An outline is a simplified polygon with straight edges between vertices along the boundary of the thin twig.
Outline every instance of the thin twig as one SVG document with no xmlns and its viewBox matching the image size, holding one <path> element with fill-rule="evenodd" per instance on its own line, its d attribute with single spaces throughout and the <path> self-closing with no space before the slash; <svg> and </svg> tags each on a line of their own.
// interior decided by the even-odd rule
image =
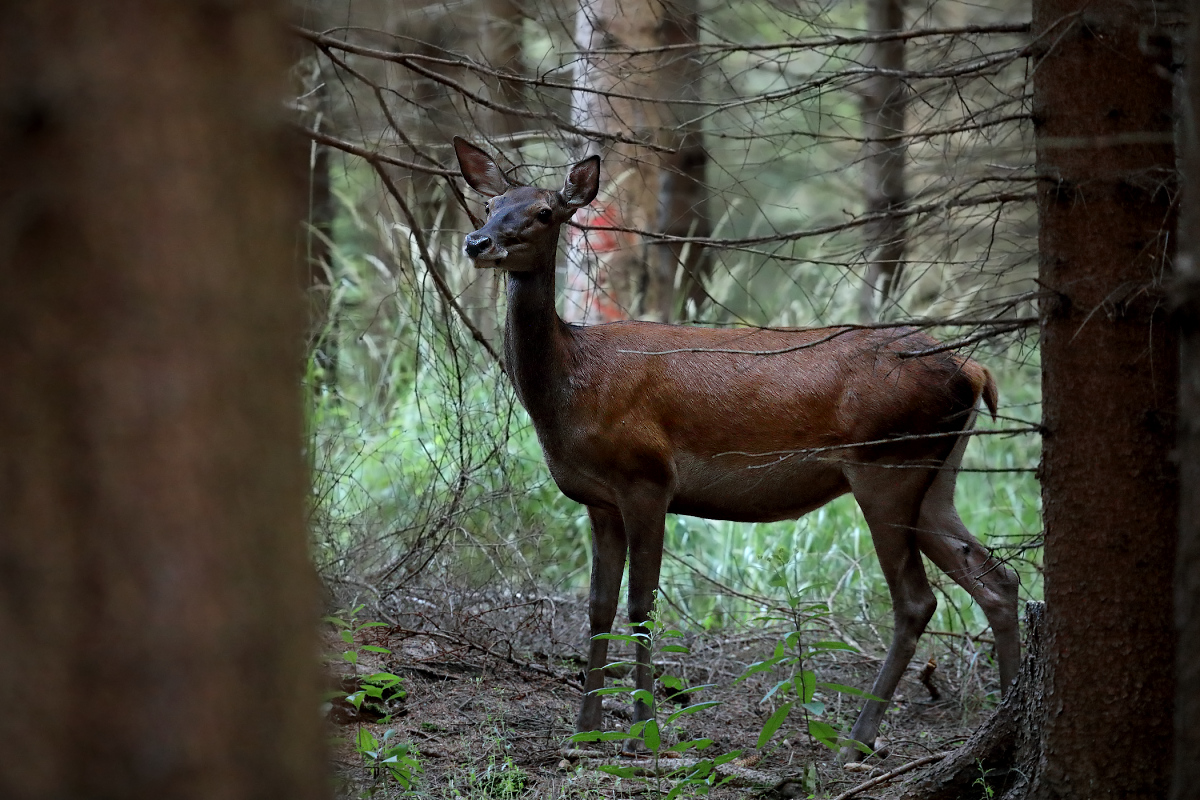
<svg viewBox="0 0 1200 800">
<path fill-rule="evenodd" d="M 446 302 L 455 312 L 472 336 L 503 370 L 503 361 L 483 334 L 473 323 L 457 301 L 452 291 L 436 266 L 415 216 L 379 162 L 370 162 L 405 217 L 422 257 L 438 291 Z"/>
</svg>

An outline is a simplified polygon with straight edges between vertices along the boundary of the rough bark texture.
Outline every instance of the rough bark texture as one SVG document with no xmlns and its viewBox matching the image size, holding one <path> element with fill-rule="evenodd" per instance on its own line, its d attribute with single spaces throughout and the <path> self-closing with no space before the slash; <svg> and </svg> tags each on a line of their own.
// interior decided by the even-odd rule
<svg viewBox="0 0 1200 800">
<path fill-rule="evenodd" d="M 861 101 L 864 144 L 864 187 L 866 210 L 869 214 L 888 214 L 902 210 L 906 200 L 904 166 L 907 150 L 904 136 L 907 89 L 899 75 L 905 68 L 905 46 L 902 40 L 877 42 L 869 46 L 866 60 L 869 66 L 880 71 L 864 81 Z M 891 297 L 900 276 L 906 245 L 905 227 L 902 218 L 890 215 L 870 224 L 864 230 L 867 269 L 860 299 L 860 313 L 865 321 L 875 317 L 877 292 L 880 308 Z M 901 32 L 904 28 L 904 6 L 902 0 L 869 0 L 867 7 L 867 26 L 870 33 L 883 35 Z"/>
<path fill-rule="evenodd" d="M 302 149 L 284 121 L 283 93 L 287 62 L 282 23 L 270 1 L 233 4 L 43 0 L 7 4 L 0 36 L 0 163 L 0 353 L 5 379 L 0 406 L 0 788 L 4 798 L 318 798 L 326 794 L 315 633 L 316 582 L 307 558 L 300 380 L 305 322 L 298 222 L 303 216 Z"/>
<path fill-rule="evenodd" d="M 707 161 L 698 124 L 685 121 L 695 107 L 677 106 L 666 101 L 697 97 L 699 68 L 694 52 L 683 45 L 697 41 L 696 0 L 581 0 L 576 25 L 576 42 L 583 53 L 575 80 L 582 89 L 574 95 L 574 121 L 578 126 L 673 149 L 673 154 L 626 142 L 599 141 L 603 159 L 600 198 L 575 218 L 586 225 L 704 236 L 710 231 L 704 173 Z M 568 241 L 567 291 L 563 317 L 576 322 L 604 322 L 633 315 L 668 321 L 677 318 L 687 297 L 697 302 L 703 297 L 700 279 L 706 268 L 706 256 L 699 247 L 656 244 L 620 230 L 571 236 Z M 581 159 L 596 148 L 585 141 L 576 156 Z M 650 100 L 610 96 L 603 93 L 616 93 Z M 673 49 L 644 52 L 669 45 Z"/>
<path fill-rule="evenodd" d="M 1037 769 L 1040 755 L 1039 735 L 1044 717 L 1045 692 L 1044 603 L 1030 602 L 1026 614 L 1026 652 L 1018 678 L 994 714 L 955 752 L 905 785 L 901 795 L 904 800 L 965 800 L 979 798 L 986 800 L 989 796 L 1006 800 L 1018 800 L 1024 796 Z"/>
<path fill-rule="evenodd" d="M 1183 179 L 1185 188 L 1180 223 L 1180 252 L 1177 259 L 1173 301 L 1181 340 L 1179 442 L 1178 447 L 1181 487 L 1181 520 L 1175 579 L 1176 623 L 1178 635 L 1173 800 L 1193 800 L 1200 797 L 1200 117 L 1200 73 L 1200 19 L 1192 18 L 1187 52 L 1188 75 L 1180 129 L 1184 148 Z"/>
<path fill-rule="evenodd" d="M 1040 256 L 1044 435 L 1042 473 L 1045 533 L 1047 703 L 1039 776 L 1030 798 L 1158 798 L 1167 794 L 1171 752 L 1174 645 L 1171 590 L 1178 519 L 1178 478 L 1170 453 L 1175 444 L 1177 341 L 1168 323 L 1163 289 L 1174 245 L 1174 161 L 1171 75 L 1163 66 L 1171 48 L 1156 45 L 1158 10 L 1152 3 L 1111 0 L 1038 0 L 1034 5 L 1034 114 L 1039 178 Z"/>
</svg>

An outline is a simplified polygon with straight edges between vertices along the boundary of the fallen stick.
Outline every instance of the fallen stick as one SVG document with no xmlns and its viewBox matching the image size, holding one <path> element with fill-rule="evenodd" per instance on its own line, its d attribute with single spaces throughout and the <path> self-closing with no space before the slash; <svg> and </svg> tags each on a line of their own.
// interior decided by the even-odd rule
<svg viewBox="0 0 1200 800">
<path fill-rule="evenodd" d="M 953 751 L 946 751 L 941 753 L 926 756 L 871 779 L 837 796 L 834 800 L 846 800 L 861 792 L 886 782 L 915 769 L 942 760 Z"/>
</svg>

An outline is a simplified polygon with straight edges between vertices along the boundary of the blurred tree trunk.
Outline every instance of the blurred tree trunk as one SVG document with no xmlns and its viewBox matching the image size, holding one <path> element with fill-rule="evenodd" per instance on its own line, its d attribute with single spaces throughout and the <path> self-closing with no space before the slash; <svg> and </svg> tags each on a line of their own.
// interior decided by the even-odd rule
<svg viewBox="0 0 1200 800">
<path fill-rule="evenodd" d="M 1178 520 L 1178 475 L 1172 459 L 1177 405 L 1178 344 L 1166 315 L 1164 287 L 1173 254 L 1175 172 L 1170 45 L 1158 27 L 1165 11 L 1156 3 L 1119 0 L 1035 0 L 1032 39 L 1039 44 L 1033 68 L 1040 221 L 1040 283 L 1043 289 L 1041 337 L 1044 434 L 1041 473 L 1044 505 L 1048 704 L 1042 736 L 1042 762 L 1030 797 L 1159 798 L 1167 793 L 1171 754 L 1174 646 L 1171 591 Z"/>
<path fill-rule="evenodd" d="M 477 56 L 483 64 L 497 71 L 518 76 L 524 76 L 523 41 L 522 25 L 525 13 L 515 0 L 483 0 L 480 4 L 480 31 Z M 499 328 L 497 313 L 498 291 L 501 275 L 497 270 L 483 269 L 469 274 L 462 303 L 481 332 L 490 342 L 499 343 Z M 520 117 L 494 110 L 478 109 L 487 116 L 482 122 L 484 131 L 509 160 L 521 160 L 511 158 L 521 143 L 519 134 L 528 121 Z M 494 102 L 513 108 L 523 108 L 525 103 L 523 83 L 488 77 L 478 88 Z"/>
<path fill-rule="evenodd" d="M 0 796 L 7 798 L 319 798 L 327 795 L 316 639 L 317 585 L 308 559 L 300 386 L 305 320 L 296 233 L 303 214 L 303 146 L 286 127 L 283 102 L 288 50 L 275 3 L 232 4 L 41 0 L 9 4 L 0 36 L 0 95 L 7 110 L 0 131 L 0 286 L 0 344 L 6 381 L 0 396 L 0 578 Z"/>
<path fill-rule="evenodd" d="M 860 315 L 865 322 L 874 319 L 877 310 L 876 297 L 878 292 L 878 311 L 891 298 L 900 278 L 906 244 L 904 220 L 893 214 L 903 208 L 906 201 L 905 174 L 906 142 L 904 138 L 907 87 L 899 75 L 905 68 L 905 46 L 902 40 L 876 42 L 868 46 L 866 64 L 877 71 L 863 82 L 861 99 L 864 146 L 864 188 L 866 212 L 873 215 L 888 215 L 864 227 L 866 274 L 860 297 Z M 867 26 L 869 34 L 884 35 L 899 33 L 904 29 L 904 0 L 867 0 Z"/>
<path fill-rule="evenodd" d="M 1181 339 L 1180 409 L 1178 450 L 1181 488 L 1181 524 L 1175 576 L 1175 618 L 1178 635 L 1177 670 L 1175 704 L 1175 750 L 1172 800 L 1193 800 L 1200 797 L 1200 619 L 1200 115 L 1200 21 L 1193 12 L 1188 39 L 1186 93 L 1182 99 L 1183 113 L 1180 127 L 1183 149 L 1183 184 L 1185 189 L 1181 213 L 1179 244 L 1173 302 Z"/>
<path fill-rule="evenodd" d="M 573 230 L 568 242 L 568 274 L 564 316 L 575 321 L 600 322 L 632 315 L 671 320 L 678 315 L 683 297 L 700 301 L 707 256 L 698 246 L 654 244 L 623 228 L 698 237 L 709 234 L 708 199 L 703 177 L 708 158 L 702 144 L 696 107 L 669 101 L 698 98 L 700 64 L 693 49 L 679 46 L 697 41 L 697 0 L 581 0 L 576 22 L 576 43 L 585 54 L 578 66 L 573 119 L 578 126 L 670 149 L 671 153 L 629 142 L 604 141 L 601 196 L 575 218 L 581 224 L 618 229 L 581 235 Z M 587 155 L 585 143 L 576 157 Z M 670 44 L 672 49 L 654 52 Z"/>
</svg>

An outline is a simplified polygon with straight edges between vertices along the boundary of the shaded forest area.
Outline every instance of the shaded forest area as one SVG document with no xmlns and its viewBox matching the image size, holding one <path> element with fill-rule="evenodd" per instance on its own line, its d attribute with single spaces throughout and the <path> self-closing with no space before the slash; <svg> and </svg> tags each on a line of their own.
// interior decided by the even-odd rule
<svg viewBox="0 0 1200 800">
<path fill-rule="evenodd" d="M 4 29 L 1 296 L 7 386 L 0 396 L 0 672 L 9 710 L 0 719 L 0 795 L 7 797 L 749 797 L 1200 797 L 1200 552 L 1196 346 L 1199 146 L 1191 65 L 1200 42 L 1186 4 L 1137 0 L 999 2 L 844 0 L 819 4 L 634 0 L 350 0 L 174 5 L 42 2 L 13 10 Z M 987 618 L 955 577 L 925 565 L 938 606 L 886 710 L 881 736 L 857 749 L 849 733 L 901 618 L 860 508 L 846 495 L 796 521 L 744 524 L 668 515 L 661 577 L 648 640 L 657 670 L 653 697 L 634 694 L 634 639 L 617 623 L 599 734 L 572 736 L 586 678 L 590 528 L 585 508 L 561 495 L 505 369 L 505 275 L 473 266 L 461 244 L 489 213 L 459 173 L 454 135 L 486 148 L 512 181 L 556 188 L 571 164 L 599 154 L 601 194 L 565 224 L 554 278 L 558 314 L 575 325 L 635 319 L 724 328 L 839 326 L 838 331 L 928 332 L 944 344 L 906 358 L 969 357 L 990 369 L 1000 392 L 996 415 L 981 414 L 958 476 L 957 511 L 997 563 L 1019 575 L 1025 659 L 1014 687 L 1003 692 Z"/>
</svg>

